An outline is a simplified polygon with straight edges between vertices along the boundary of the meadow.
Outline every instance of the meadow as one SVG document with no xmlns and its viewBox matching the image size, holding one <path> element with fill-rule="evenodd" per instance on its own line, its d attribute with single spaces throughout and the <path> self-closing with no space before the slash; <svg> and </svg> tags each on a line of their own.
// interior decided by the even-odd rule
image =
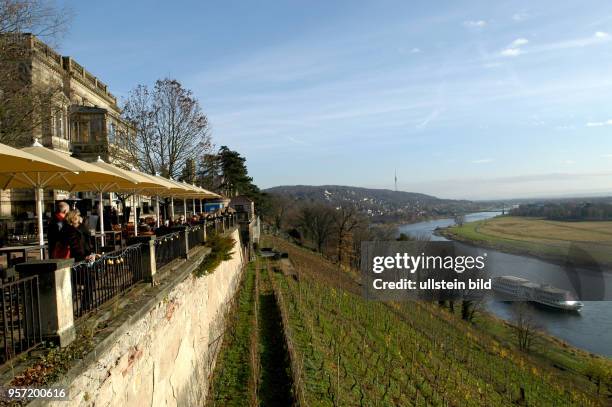
<svg viewBox="0 0 612 407">
<path fill-rule="evenodd" d="M 612 221 L 553 221 L 544 219 L 521 217 L 503 216 L 480 221 L 466 223 L 460 226 L 453 226 L 439 231 L 440 234 L 454 240 L 462 241 L 474 245 L 512 253 L 529 255 L 560 263 L 571 263 L 577 265 L 597 268 L 612 265 Z"/>
</svg>

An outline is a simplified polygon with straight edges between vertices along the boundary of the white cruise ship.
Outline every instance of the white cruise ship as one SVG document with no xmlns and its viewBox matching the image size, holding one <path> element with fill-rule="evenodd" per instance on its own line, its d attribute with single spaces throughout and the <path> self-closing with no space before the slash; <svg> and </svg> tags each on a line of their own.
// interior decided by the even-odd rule
<svg viewBox="0 0 612 407">
<path fill-rule="evenodd" d="M 535 283 L 523 278 L 512 276 L 502 276 L 494 278 L 492 286 L 494 290 L 502 295 L 507 300 L 518 300 L 529 301 L 541 304 L 557 309 L 572 311 L 579 311 L 583 308 L 583 303 L 574 299 L 572 295 L 569 291 L 558 288 L 548 285 Z"/>
</svg>

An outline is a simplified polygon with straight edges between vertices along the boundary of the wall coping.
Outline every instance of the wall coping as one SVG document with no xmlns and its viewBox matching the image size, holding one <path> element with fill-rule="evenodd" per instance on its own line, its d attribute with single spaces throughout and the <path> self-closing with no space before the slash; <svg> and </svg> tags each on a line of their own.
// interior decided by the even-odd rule
<svg viewBox="0 0 612 407">
<path fill-rule="evenodd" d="M 173 262 L 164 267 L 159 277 L 159 284 L 155 286 L 140 287 L 143 291 L 134 302 L 129 304 L 117 315 L 113 316 L 107 328 L 111 331 L 94 346 L 83 359 L 79 360 L 58 380 L 50 385 L 57 386 L 68 386 L 77 379 L 108 350 L 112 348 L 119 338 L 124 334 L 139 320 L 147 315 L 155 306 L 161 302 L 180 284 L 187 280 L 205 257 L 210 253 L 211 249 L 204 246 L 194 249 L 195 253 L 187 260 L 183 260 L 181 269 L 173 272 L 166 272 Z M 42 399 L 35 399 L 28 406 L 46 406 Z M 87 320 L 75 321 L 76 328 L 86 325 Z M 102 313 L 108 307 L 112 307 L 113 300 L 101 308 Z"/>
</svg>

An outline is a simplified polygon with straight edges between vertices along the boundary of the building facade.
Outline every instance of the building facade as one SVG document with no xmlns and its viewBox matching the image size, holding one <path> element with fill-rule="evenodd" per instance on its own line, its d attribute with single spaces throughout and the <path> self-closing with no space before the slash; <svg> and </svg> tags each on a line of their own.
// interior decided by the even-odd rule
<svg viewBox="0 0 612 407">
<path fill-rule="evenodd" d="M 121 118 L 121 111 L 117 103 L 117 99 L 109 90 L 107 85 L 69 56 L 62 56 L 35 36 L 30 34 L 21 34 L 19 39 L 26 52 L 24 60 L 20 62 L 19 73 L 24 84 L 31 87 L 42 86 L 57 89 L 57 95 L 32 127 L 31 136 L 27 135 L 14 144 L 16 148 L 30 145 L 36 139 L 46 147 L 61 151 L 87 161 L 94 161 L 99 157 L 108 162 L 128 168 L 127 143 L 136 131 L 132 125 Z M 19 191 L 1 191 L 0 204 L 0 217 L 5 218 L 19 216 L 34 210 L 33 193 L 27 190 Z M 46 191 L 46 212 L 50 212 L 53 201 L 66 198 L 67 194 L 62 191 Z"/>
</svg>

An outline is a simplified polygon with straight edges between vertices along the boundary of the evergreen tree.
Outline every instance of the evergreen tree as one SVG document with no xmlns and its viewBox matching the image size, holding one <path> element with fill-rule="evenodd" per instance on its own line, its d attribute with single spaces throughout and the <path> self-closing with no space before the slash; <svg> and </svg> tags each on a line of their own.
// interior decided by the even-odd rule
<svg viewBox="0 0 612 407">
<path fill-rule="evenodd" d="M 202 156 L 198 173 L 198 183 L 204 188 L 213 191 L 220 191 L 220 187 L 222 175 L 220 161 L 220 156 L 217 154 L 206 154 Z"/>
<path fill-rule="evenodd" d="M 194 184 L 196 180 L 196 164 L 194 159 L 187 159 L 184 166 L 181 174 L 180 181 L 186 182 L 190 184 Z"/>
<path fill-rule="evenodd" d="M 226 146 L 222 146 L 219 150 L 218 154 L 222 178 L 220 186 L 221 190 L 226 196 L 231 197 L 238 195 L 245 195 L 250 196 L 255 189 L 259 192 L 258 188 L 252 183 L 253 179 L 248 175 L 248 171 L 246 165 L 246 159 L 240 155 L 237 151 L 232 151 Z"/>
</svg>

